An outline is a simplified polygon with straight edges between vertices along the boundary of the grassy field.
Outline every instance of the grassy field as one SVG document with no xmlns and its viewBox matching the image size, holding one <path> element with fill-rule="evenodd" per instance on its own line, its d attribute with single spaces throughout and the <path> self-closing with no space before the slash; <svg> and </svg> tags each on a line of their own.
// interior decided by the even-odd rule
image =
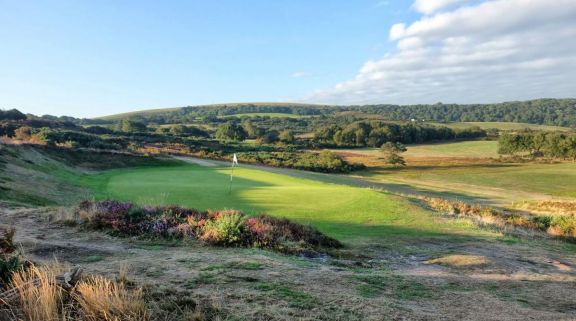
<svg viewBox="0 0 576 321">
<path fill-rule="evenodd" d="M 429 124 L 440 126 L 444 126 L 457 129 L 464 129 L 474 127 L 479 127 L 483 129 L 489 129 L 512 130 L 518 130 L 527 129 L 549 131 L 572 131 L 573 129 L 565 127 L 554 126 L 533 124 L 523 123 L 501 122 L 465 122 L 443 123 L 429 122 Z"/>
<path fill-rule="evenodd" d="M 559 197 L 576 197 L 576 167 L 569 163 L 556 164 L 495 164 L 429 168 L 409 168 L 398 170 L 376 170 L 367 175 L 370 180 L 390 180 L 409 183 L 418 186 L 425 186 L 438 189 L 453 189 L 472 194 L 494 193 L 503 198 L 513 201 L 523 200 L 530 197 L 530 193 Z M 534 195 L 531 197 L 540 198 L 540 195 Z"/>
<path fill-rule="evenodd" d="M 95 192 L 96 197 L 101 199 L 109 197 L 146 204 L 175 204 L 202 209 L 215 209 L 230 208 L 242 210 L 249 214 L 267 213 L 292 219 L 315 226 L 332 236 L 343 239 L 358 237 L 410 236 L 427 237 L 437 235 L 457 235 L 463 233 L 479 233 L 465 223 L 454 221 L 440 224 L 439 219 L 427 211 L 405 199 L 367 189 L 327 183 L 245 168 L 235 170 L 232 192 L 228 193 L 229 175 L 229 168 L 203 167 L 195 165 L 184 165 L 159 168 L 140 168 L 108 171 L 101 174 L 82 176 L 74 179 L 76 183 L 88 187 Z"/>
<path fill-rule="evenodd" d="M 576 165 L 570 162 L 546 164 L 532 163 L 501 163 L 497 161 L 497 141 L 469 141 L 463 142 L 423 145 L 409 145 L 407 152 L 403 154 L 407 161 L 407 168 L 390 168 L 378 159 L 380 152 L 376 149 L 348 150 L 342 152 L 352 161 L 367 163 L 373 165 L 370 169 L 360 174 L 366 180 L 377 182 L 393 182 L 427 190 L 468 195 L 473 199 L 492 200 L 497 204 L 506 204 L 519 201 L 541 199 L 553 197 L 576 197 Z"/>
<path fill-rule="evenodd" d="M 407 159 L 416 158 L 484 158 L 497 157 L 499 156 L 497 152 L 498 145 L 498 141 L 465 141 L 461 142 L 442 143 L 434 144 L 410 145 L 407 146 L 407 152 L 402 155 Z M 336 152 L 362 155 L 370 157 L 380 157 L 382 152 L 377 148 L 360 148 L 362 149 L 332 150 Z"/>
<path fill-rule="evenodd" d="M 242 113 L 240 114 L 228 115 L 224 116 L 220 116 L 220 118 L 242 117 L 261 117 L 280 118 L 306 118 L 311 116 L 304 115 L 300 115 L 285 113 Z"/>
</svg>

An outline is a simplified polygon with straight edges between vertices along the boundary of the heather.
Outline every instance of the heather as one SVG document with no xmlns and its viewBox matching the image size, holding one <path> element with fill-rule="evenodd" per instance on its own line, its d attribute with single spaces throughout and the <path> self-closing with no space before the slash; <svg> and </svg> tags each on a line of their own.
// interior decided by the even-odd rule
<svg viewBox="0 0 576 321">
<path fill-rule="evenodd" d="M 99 202 L 85 201 L 78 206 L 77 212 L 78 217 L 83 224 L 92 228 L 108 230 L 121 236 L 145 236 L 187 240 L 199 240 L 211 245 L 253 247 L 271 249 L 285 253 L 309 253 L 324 252 L 329 248 L 337 248 L 342 246 L 340 242 L 321 233 L 313 227 L 293 222 L 287 219 L 273 217 L 268 215 L 248 216 L 241 212 L 233 210 L 210 210 L 204 211 L 176 206 L 142 206 L 127 202 L 121 202 L 113 200 L 108 200 Z"/>
</svg>

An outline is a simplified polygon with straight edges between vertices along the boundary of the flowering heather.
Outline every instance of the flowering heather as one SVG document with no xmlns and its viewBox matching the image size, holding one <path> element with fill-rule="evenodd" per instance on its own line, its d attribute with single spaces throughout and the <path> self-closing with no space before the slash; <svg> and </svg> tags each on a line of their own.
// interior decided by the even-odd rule
<svg viewBox="0 0 576 321">
<path fill-rule="evenodd" d="M 130 203 L 109 200 L 100 202 L 84 201 L 78 207 L 79 216 L 85 224 L 93 228 L 110 230 L 121 235 L 133 236 L 140 235 L 187 239 L 197 239 L 210 244 L 232 246 L 249 246 L 274 249 L 279 251 L 291 253 L 306 251 L 318 251 L 324 248 L 334 248 L 341 247 L 341 243 L 321 233 L 313 227 L 292 222 L 286 219 L 276 218 L 266 215 L 248 217 L 239 211 L 231 210 L 215 210 L 201 211 L 175 206 L 140 206 Z"/>
</svg>

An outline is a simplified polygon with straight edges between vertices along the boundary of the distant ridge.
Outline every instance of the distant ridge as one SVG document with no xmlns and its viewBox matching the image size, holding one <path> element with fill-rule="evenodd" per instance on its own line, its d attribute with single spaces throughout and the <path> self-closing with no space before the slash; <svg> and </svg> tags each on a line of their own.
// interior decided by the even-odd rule
<svg viewBox="0 0 576 321">
<path fill-rule="evenodd" d="M 228 106 L 229 107 L 258 106 L 288 106 L 309 107 L 324 108 L 332 106 L 336 107 L 336 105 L 310 104 L 305 103 L 283 102 L 247 102 L 243 103 L 221 103 L 217 104 L 195 105 L 176 107 L 159 108 L 147 109 L 110 115 L 97 117 L 93 119 L 110 120 L 116 120 L 130 117 L 134 117 L 159 113 L 172 112 L 176 112 L 185 108 L 215 108 Z"/>
</svg>

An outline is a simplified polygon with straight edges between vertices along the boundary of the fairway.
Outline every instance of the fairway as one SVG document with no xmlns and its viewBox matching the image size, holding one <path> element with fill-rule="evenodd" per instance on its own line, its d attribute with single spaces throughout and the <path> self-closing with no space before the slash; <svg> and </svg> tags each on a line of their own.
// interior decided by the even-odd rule
<svg viewBox="0 0 576 321">
<path fill-rule="evenodd" d="M 238 209 L 250 214 L 267 213 L 292 219 L 315 226 L 324 232 L 341 239 L 356 237 L 419 236 L 426 237 L 430 236 L 487 233 L 479 231 L 465 223 L 454 221 L 445 221 L 405 199 L 367 189 L 327 183 L 238 167 L 234 173 L 232 192 L 228 193 L 230 168 L 204 167 L 196 165 L 183 165 L 171 167 L 116 170 L 90 176 L 87 182 L 94 189 L 99 198 L 109 197 L 146 204 L 176 204 L 201 209 L 220 209 L 227 208 Z"/>
</svg>

